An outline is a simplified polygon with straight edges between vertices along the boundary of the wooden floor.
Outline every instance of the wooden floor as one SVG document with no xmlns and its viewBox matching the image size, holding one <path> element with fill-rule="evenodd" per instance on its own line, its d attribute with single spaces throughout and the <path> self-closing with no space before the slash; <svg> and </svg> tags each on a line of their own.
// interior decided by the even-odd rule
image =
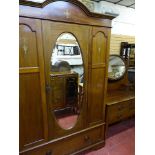
<svg viewBox="0 0 155 155">
<path fill-rule="evenodd" d="M 116 124 L 109 127 L 108 132 L 106 143 L 105 147 L 102 148 L 98 150 L 91 152 L 90 152 L 84 155 L 135 155 L 135 119 L 133 118 L 128 120 L 127 120 Z"/>
</svg>

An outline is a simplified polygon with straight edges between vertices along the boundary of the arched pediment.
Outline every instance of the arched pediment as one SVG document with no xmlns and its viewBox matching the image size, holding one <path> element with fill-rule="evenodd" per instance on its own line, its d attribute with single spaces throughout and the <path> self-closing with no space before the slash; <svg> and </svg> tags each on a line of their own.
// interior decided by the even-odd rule
<svg viewBox="0 0 155 155">
<path fill-rule="evenodd" d="M 105 14 L 94 13 L 88 10 L 88 9 L 84 4 L 77 0 L 45 0 L 44 2 L 40 3 L 30 1 L 20 0 L 20 16 L 24 16 L 29 17 L 43 19 L 55 21 L 61 21 L 73 23 L 84 24 L 89 25 L 93 25 L 102 26 L 111 27 L 111 21 L 114 17 L 115 16 L 103 15 Z"/>
<path fill-rule="evenodd" d="M 67 2 L 74 4 L 80 8 L 89 16 L 101 18 L 105 18 L 112 19 L 116 17 L 108 15 L 107 15 L 96 13 L 90 12 L 89 10 L 84 4 L 77 0 L 44 0 L 36 2 L 36 0 L 34 2 L 33 0 L 31 1 L 21 0 L 19 1 L 20 5 L 32 6 L 34 7 L 43 8 L 51 3 L 58 1 Z"/>
</svg>

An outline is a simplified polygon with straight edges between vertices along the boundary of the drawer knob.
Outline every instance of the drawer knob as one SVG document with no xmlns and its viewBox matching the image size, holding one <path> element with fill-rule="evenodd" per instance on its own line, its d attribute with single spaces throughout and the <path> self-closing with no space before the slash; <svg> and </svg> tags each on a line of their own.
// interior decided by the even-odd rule
<svg viewBox="0 0 155 155">
<path fill-rule="evenodd" d="M 91 138 L 88 136 L 84 136 L 84 140 L 87 141 Z"/>
<path fill-rule="evenodd" d="M 122 115 L 120 113 L 117 117 L 117 119 L 122 119 Z"/>
<path fill-rule="evenodd" d="M 52 155 L 52 151 L 48 151 L 48 153 L 47 151 L 45 155 Z"/>
<path fill-rule="evenodd" d="M 119 112 L 120 111 L 123 110 L 124 107 L 121 105 L 119 106 L 118 107 Z"/>
<path fill-rule="evenodd" d="M 84 136 L 84 139 L 86 143 L 91 144 L 91 140 L 89 136 Z"/>
</svg>

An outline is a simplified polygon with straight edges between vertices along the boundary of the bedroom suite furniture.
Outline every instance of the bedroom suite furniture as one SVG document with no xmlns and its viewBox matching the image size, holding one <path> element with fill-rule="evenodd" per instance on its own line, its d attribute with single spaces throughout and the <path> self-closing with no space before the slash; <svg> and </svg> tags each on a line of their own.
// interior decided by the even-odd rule
<svg viewBox="0 0 155 155">
<path fill-rule="evenodd" d="M 19 134 L 20 138 L 20 155 L 57 155 L 78 154 L 93 149 L 97 149 L 105 145 L 105 97 L 107 88 L 108 76 L 108 64 L 111 28 L 111 20 L 115 17 L 113 16 L 100 14 L 90 12 L 83 4 L 76 0 L 46 0 L 41 3 L 20 0 L 19 14 L 20 18 L 19 20 L 20 24 L 19 28 L 20 32 L 19 68 L 20 80 L 20 96 L 19 100 L 20 120 Z M 78 72 L 78 78 L 76 72 L 62 69 L 60 73 L 56 73 L 51 70 L 51 57 L 55 50 L 57 39 L 64 33 L 68 33 L 73 36 L 71 40 L 77 42 L 79 46 L 83 63 L 82 62 L 84 72 L 82 76 L 84 81 L 79 83 L 80 75 Z M 67 120 L 71 121 L 73 118 L 77 118 L 75 124 L 65 129 L 59 124 L 59 121 Z M 74 101 L 77 102 L 78 108 L 78 112 L 73 108 L 68 108 Z M 62 118 L 59 120 L 56 116 L 61 114 L 63 110 Z M 78 69 L 80 69 L 79 65 L 74 66 L 74 64 L 70 66 L 74 69 L 78 66 Z M 72 95 L 68 94 L 69 91 Z M 66 82 L 68 78 L 68 84 Z"/>
<path fill-rule="evenodd" d="M 109 77 L 107 89 L 106 102 L 106 122 L 107 129 L 105 130 L 108 130 L 108 125 L 133 117 L 135 114 L 135 92 L 134 83 L 132 83 L 129 81 L 128 74 L 128 63 L 121 57 L 117 55 L 110 55 L 109 58 Z"/>
</svg>

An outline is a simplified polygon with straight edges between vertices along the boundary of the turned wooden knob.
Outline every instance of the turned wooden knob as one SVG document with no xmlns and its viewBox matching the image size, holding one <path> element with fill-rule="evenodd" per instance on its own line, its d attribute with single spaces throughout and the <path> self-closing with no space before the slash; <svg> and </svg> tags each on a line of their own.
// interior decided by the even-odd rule
<svg viewBox="0 0 155 155">
<path fill-rule="evenodd" d="M 84 135 L 84 140 L 87 141 L 91 138 L 90 137 L 86 135 L 85 137 Z"/>
<path fill-rule="evenodd" d="M 52 155 L 52 151 L 48 151 L 48 153 L 47 151 L 45 155 Z"/>
</svg>

